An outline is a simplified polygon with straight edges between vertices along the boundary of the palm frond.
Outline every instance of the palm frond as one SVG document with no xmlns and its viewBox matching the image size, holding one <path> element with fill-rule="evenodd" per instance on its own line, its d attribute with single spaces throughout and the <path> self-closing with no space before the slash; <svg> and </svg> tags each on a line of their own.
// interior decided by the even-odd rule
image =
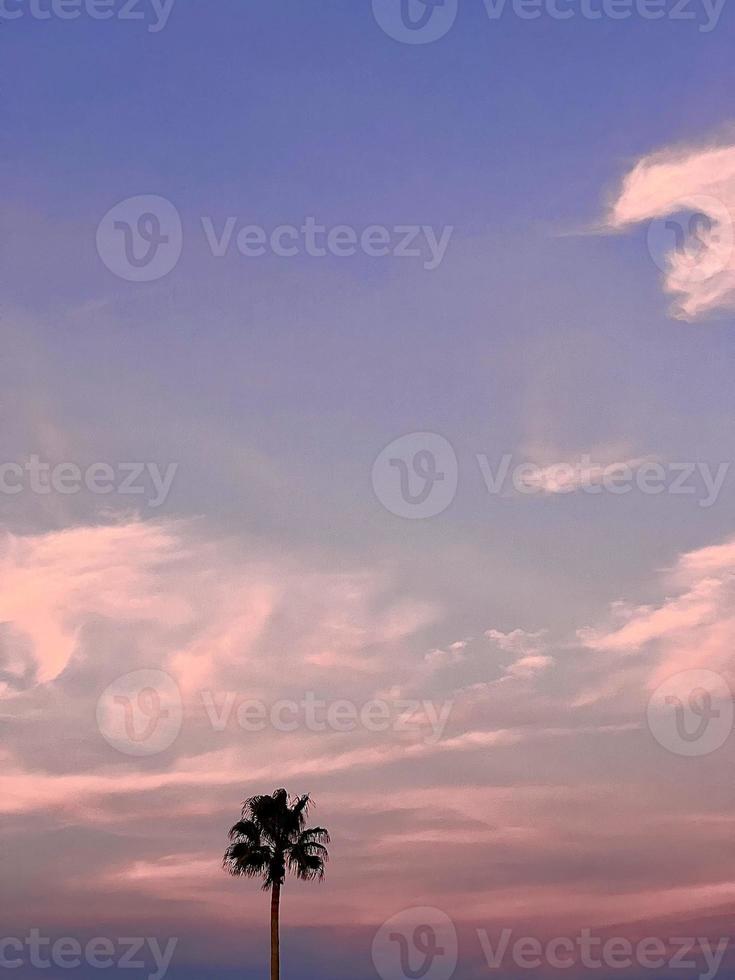
<svg viewBox="0 0 735 980">
<path fill-rule="evenodd" d="M 233 876 L 257 877 L 268 874 L 268 870 L 273 856 L 270 848 L 266 846 L 254 846 L 246 841 L 236 841 L 228 846 L 225 852 L 223 863 L 224 868 Z"/>
<path fill-rule="evenodd" d="M 331 840 L 329 832 L 325 829 L 320 827 L 309 828 L 301 832 L 299 839 L 300 842 L 313 842 L 321 844 L 329 844 Z"/>
<path fill-rule="evenodd" d="M 288 833 L 290 822 L 290 815 L 288 795 L 285 789 L 278 789 L 271 796 L 263 795 L 252 797 L 244 802 L 242 814 L 244 820 L 252 822 L 258 826 L 262 835 L 275 844 L 281 841 Z"/>
<path fill-rule="evenodd" d="M 242 818 L 229 831 L 230 842 L 223 859 L 224 868 L 232 875 L 263 878 L 263 889 L 269 889 L 275 884 L 284 884 L 287 869 L 303 880 L 322 880 L 326 863 L 329 858 L 326 846 L 330 841 L 329 833 L 323 827 L 306 828 L 305 824 L 312 802 L 310 796 L 290 797 L 285 789 L 277 789 L 270 795 L 258 795 L 245 800 L 242 806 Z"/>
<path fill-rule="evenodd" d="M 325 872 L 325 861 L 321 856 L 308 853 L 302 846 L 296 845 L 289 851 L 288 864 L 289 868 L 300 880 L 322 880 Z"/>
<path fill-rule="evenodd" d="M 308 794 L 299 798 L 295 798 L 291 806 L 291 811 L 293 818 L 295 827 L 300 833 L 303 829 L 312 803 L 310 796 Z"/>
<path fill-rule="evenodd" d="M 229 834 L 231 840 L 242 837 L 254 844 L 260 844 L 261 840 L 261 832 L 259 827 L 251 820 L 241 820 L 232 827 Z"/>
</svg>

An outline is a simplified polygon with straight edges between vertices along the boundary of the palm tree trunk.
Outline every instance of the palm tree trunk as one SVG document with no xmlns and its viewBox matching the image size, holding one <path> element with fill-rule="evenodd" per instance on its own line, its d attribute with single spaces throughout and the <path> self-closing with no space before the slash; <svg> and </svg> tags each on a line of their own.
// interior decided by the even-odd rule
<svg viewBox="0 0 735 980">
<path fill-rule="evenodd" d="M 272 887 L 271 904 L 271 980 L 280 980 L 280 956 L 279 923 L 280 884 L 274 883 Z"/>
</svg>

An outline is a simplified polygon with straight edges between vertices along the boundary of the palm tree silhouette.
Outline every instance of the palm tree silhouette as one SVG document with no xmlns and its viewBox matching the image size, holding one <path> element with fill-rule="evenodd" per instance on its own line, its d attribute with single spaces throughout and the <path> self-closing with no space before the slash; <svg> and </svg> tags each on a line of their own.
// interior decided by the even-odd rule
<svg viewBox="0 0 735 980">
<path fill-rule="evenodd" d="M 223 864 L 225 869 L 234 876 L 259 877 L 263 878 L 263 890 L 271 890 L 271 980 L 280 980 L 280 950 L 279 927 L 280 894 L 288 870 L 303 880 L 323 880 L 328 853 L 326 846 L 330 841 L 329 833 L 323 828 L 306 828 L 305 824 L 312 801 L 308 795 L 290 798 L 285 789 L 278 789 L 271 795 L 258 795 L 245 800 L 242 807 L 242 819 L 232 827 L 229 833 L 230 843 L 225 852 Z"/>
</svg>

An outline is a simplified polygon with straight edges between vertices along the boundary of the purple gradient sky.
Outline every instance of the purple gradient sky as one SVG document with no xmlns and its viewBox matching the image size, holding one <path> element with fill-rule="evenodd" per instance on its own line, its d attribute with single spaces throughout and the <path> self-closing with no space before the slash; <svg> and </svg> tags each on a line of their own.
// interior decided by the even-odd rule
<svg viewBox="0 0 735 980">
<path fill-rule="evenodd" d="M 732 10 L 707 34 L 693 21 L 488 18 L 481 1 L 463 0 L 452 32 L 434 44 L 404 46 L 380 31 L 367 1 L 177 0 L 165 29 L 153 34 L 140 22 L 19 18 L 0 22 L 4 70 L 1 247 L 1 462 L 178 464 L 175 481 L 162 507 L 125 495 L 0 493 L 0 702 L 4 935 L 181 937 L 170 978 L 262 976 L 266 899 L 219 872 L 225 832 L 245 795 L 285 786 L 317 797 L 316 819 L 334 832 L 334 861 L 320 890 L 289 884 L 284 906 L 284 977 L 372 978 L 371 939 L 382 921 L 412 905 L 445 908 L 461 932 L 460 978 L 487 976 L 474 929 L 573 936 L 582 926 L 623 935 L 721 935 L 735 898 L 728 858 L 732 840 L 731 739 L 707 756 L 684 758 L 658 744 L 646 727 L 647 699 L 671 673 L 707 668 L 731 682 L 735 616 L 732 473 L 711 507 L 696 494 L 487 494 L 476 457 L 531 462 L 717 464 L 733 459 L 733 306 L 727 295 L 691 322 L 675 318 L 647 244 L 648 220 L 685 210 L 688 196 L 705 193 L 735 206 L 735 177 L 702 150 L 726 145 L 733 82 Z M 433 272 L 412 259 L 212 256 L 200 219 L 221 226 L 230 214 L 243 224 L 399 225 L 454 226 L 446 257 Z M 309 690 L 326 699 L 453 702 L 446 729 L 434 744 L 422 733 L 244 732 L 231 721 L 218 733 L 208 721 L 201 696 L 297 700 Z M 99 221 L 117 202 L 148 193 L 173 202 L 183 221 L 183 256 L 169 276 L 147 284 L 124 281 L 103 265 L 95 244 Z M 460 486 L 451 506 L 430 520 L 403 520 L 381 505 L 370 482 L 374 459 L 392 441 L 413 432 L 441 433 L 457 453 Z M 122 674 L 163 669 L 181 689 L 182 734 L 158 754 L 136 759 L 107 744 L 95 720 L 98 699 Z M 655 163 L 675 161 L 680 198 L 650 205 L 666 183 Z"/>
</svg>

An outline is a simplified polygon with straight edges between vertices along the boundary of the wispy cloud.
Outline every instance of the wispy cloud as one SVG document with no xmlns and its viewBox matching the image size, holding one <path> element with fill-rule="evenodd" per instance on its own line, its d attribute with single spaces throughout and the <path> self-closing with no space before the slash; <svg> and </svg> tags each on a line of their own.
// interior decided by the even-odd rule
<svg viewBox="0 0 735 980">
<path fill-rule="evenodd" d="M 628 680 L 635 676 L 645 688 L 651 689 L 676 672 L 699 668 L 716 670 L 733 679 L 735 640 L 735 540 L 682 555 L 662 584 L 675 592 L 657 603 L 638 605 L 619 602 L 612 605 L 609 623 L 597 628 L 580 630 L 579 637 L 589 649 L 618 657 L 643 656 L 628 672 Z"/>
<path fill-rule="evenodd" d="M 352 841 L 367 867 L 391 866 L 397 907 L 419 894 L 442 905 L 418 852 L 442 835 L 441 861 L 452 868 L 452 909 L 459 919 L 504 914 L 546 916 L 551 895 L 555 916 L 587 913 L 604 922 L 646 907 L 645 894 L 661 893 L 663 908 L 678 907 L 663 854 L 686 843 L 698 858 L 676 872 L 705 903 L 718 892 L 719 845 L 732 831 L 718 800 L 687 804 L 667 782 L 650 778 L 666 760 L 645 737 L 646 694 L 663 673 L 695 665 L 727 671 L 735 639 L 735 543 L 725 542 L 685 555 L 659 584 L 662 600 L 613 605 L 607 619 L 566 642 L 543 630 L 488 628 L 431 649 L 421 633 L 442 611 L 418 597 L 400 596 L 388 575 L 368 569 L 336 572 L 295 555 L 248 554 L 193 523 L 134 522 L 4 539 L 3 646 L 8 687 L 3 703 L 5 790 L 0 807 L 22 843 L 28 814 L 70 834 L 84 874 L 64 884 L 77 909 L 112 889 L 164 908 L 175 896 L 182 916 L 220 918 L 232 904 L 228 882 L 215 877 L 221 834 L 243 794 L 280 783 L 311 790 L 329 811 L 336 838 Z M 419 697 L 452 708 L 440 737 L 432 741 L 405 731 L 281 731 L 271 725 L 256 734 L 233 724 L 214 729 L 198 695 L 211 686 L 218 707 L 229 690 L 271 702 L 308 691 L 360 703 L 388 691 L 405 714 Z M 145 762 L 115 753 L 94 731 L 95 702 L 104 687 L 119 674 L 143 665 L 168 670 L 181 687 L 186 725 L 172 749 Z M 380 921 L 386 901 L 369 874 L 357 898 L 350 874 L 335 862 L 330 902 L 319 908 L 317 922 Z M 151 831 L 173 809 L 177 814 L 176 834 L 158 839 Z M 116 843 L 89 856 L 88 834 L 101 832 Z M 626 792 L 637 795 L 634 814 L 618 806 Z M 492 873 L 493 889 L 477 877 L 478 861 Z M 37 629 L 32 610 L 43 610 L 44 630 Z M 85 746 L 77 758 L 63 748 L 71 743 Z M 600 854 L 606 854 L 605 876 L 599 877 Z M 633 854 L 642 870 L 631 871 Z"/>
<path fill-rule="evenodd" d="M 676 297 L 671 313 L 681 319 L 694 320 L 710 312 L 735 309 L 735 231 L 735 145 L 706 145 L 668 148 L 642 157 L 625 177 L 608 213 L 607 223 L 610 230 L 623 230 L 642 222 L 659 222 L 649 232 L 649 246 L 664 269 L 664 289 Z M 682 223 L 674 222 L 667 225 L 662 220 L 685 211 L 688 216 Z"/>
</svg>

